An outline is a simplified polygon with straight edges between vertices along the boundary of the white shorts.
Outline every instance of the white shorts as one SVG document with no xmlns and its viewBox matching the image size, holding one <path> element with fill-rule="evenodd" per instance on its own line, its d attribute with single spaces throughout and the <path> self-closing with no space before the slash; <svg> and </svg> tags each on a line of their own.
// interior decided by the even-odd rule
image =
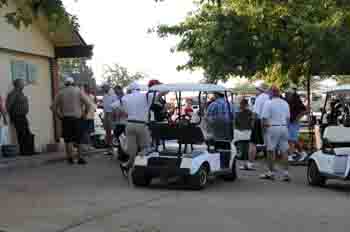
<svg viewBox="0 0 350 232">
<path fill-rule="evenodd" d="M 266 130 L 266 134 L 265 135 L 267 150 L 270 151 L 274 151 L 277 149 L 282 152 L 287 152 L 289 148 L 288 139 L 289 137 L 288 130 L 287 126 L 272 126 Z"/>
</svg>

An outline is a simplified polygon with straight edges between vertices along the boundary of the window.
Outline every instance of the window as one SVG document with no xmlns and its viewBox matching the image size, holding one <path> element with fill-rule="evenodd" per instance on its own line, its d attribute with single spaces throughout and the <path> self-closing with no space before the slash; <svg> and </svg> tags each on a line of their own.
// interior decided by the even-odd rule
<svg viewBox="0 0 350 232">
<path fill-rule="evenodd" d="M 31 64 L 24 61 L 12 61 L 11 64 L 11 68 L 12 80 L 21 79 L 25 80 L 26 84 L 35 84 L 38 79 L 38 69 L 37 65 Z"/>
</svg>

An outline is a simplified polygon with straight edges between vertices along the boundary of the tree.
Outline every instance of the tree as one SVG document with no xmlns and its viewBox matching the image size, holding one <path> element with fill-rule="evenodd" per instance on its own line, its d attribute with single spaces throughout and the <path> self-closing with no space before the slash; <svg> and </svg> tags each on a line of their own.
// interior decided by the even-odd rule
<svg viewBox="0 0 350 232">
<path fill-rule="evenodd" d="M 68 13 L 65 8 L 63 4 L 62 0 L 25 0 L 20 3 L 15 11 L 11 12 L 6 12 L 5 17 L 7 20 L 7 22 L 13 25 L 18 29 L 22 26 L 28 27 L 32 22 L 42 14 L 48 19 L 49 23 L 49 30 L 54 31 L 59 26 L 66 24 L 70 25 L 77 29 L 79 28 L 79 24 L 76 16 Z M 0 8 L 3 8 L 7 6 L 9 1 L 13 0 L 0 0 Z"/>
<path fill-rule="evenodd" d="M 113 86 L 119 85 L 120 86 L 124 88 L 134 81 L 140 80 L 146 78 L 146 75 L 142 73 L 138 72 L 131 74 L 127 69 L 127 68 L 122 66 L 118 64 L 114 64 L 113 66 L 106 66 L 106 69 L 104 73 L 103 79 L 108 83 Z"/>
<path fill-rule="evenodd" d="M 233 76 L 245 76 L 252 79 L 257 75 L 265 79 L 271 79 L 274 83 L 277 79 L 282 87 L 292 81 L 297 84 L 304 84 L 313 75 L 328 75 L 346 73 L 350 71 L 346 62 L 350 57 L 350 1 L 339 0 L 221 0 L 221 7 L 207 3 L 203 4 L 184 21 L 176 25 L 158 25 L 157 31 L 160 37 L 166 37 L 170 35 L 180 36 L 181 40 L 177 45 L 176 51 L 188 53 L 190 58 L 187 63 L 180 65 L 178 69 L 191 69 L 202 68 L 211 81 L 220 80 L 226 80 Z"/>
</svg>

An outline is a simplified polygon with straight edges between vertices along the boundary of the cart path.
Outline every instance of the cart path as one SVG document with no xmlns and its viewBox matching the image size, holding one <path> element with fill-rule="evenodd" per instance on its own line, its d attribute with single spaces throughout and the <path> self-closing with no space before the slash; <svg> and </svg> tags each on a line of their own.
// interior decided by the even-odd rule
<svg viewBox="0 0 350 232">
<path fill-rule="evenodd" d="M 350 185 L 336 182 L 331 183 L 327 188 L 313 188 L 306 185 L 305 174 L 305 167 L 292 167 L 293 179 L 292 183 L 273 182 L 260 180 L 256 177 L 260 172 L 240 172 L 238 181 L 232 183 L 219 180 L 213 181 L 206 190 L 200 192 L 185 190 L 179 185 L 174 184 L 169 187 L 155 183 L 151 188 L 143 189 L 130 187 L 125 179 L 120 174 L 117 163 L 105 157 L 93 157 L 87 166 L 69 166 L 63 163 L 34 169 L 21 170 L 0 176 L 0 231 L 47 232 L 132 231 L 211 231 L 220 229 L 220 231 L 307 231 L 345 231 L 350 225 L 348 214 L 350 206 Z"/>
</svg>

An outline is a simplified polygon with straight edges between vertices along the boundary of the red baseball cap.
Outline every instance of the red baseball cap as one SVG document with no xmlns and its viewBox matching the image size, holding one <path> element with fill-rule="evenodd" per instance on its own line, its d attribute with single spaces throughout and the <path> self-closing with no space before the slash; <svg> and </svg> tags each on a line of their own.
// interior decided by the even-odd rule
<svg viewBox="0 0 350 232">
<path fill-rule="evenodd" d="M 148 82 L 148 87 L 151 88 L 152 86 L 161 84 L 161 82 L 160 81 L 156 79 L 153 79 Z"/>
<path fill-rule="evenodd" d="M 279 97 L 280 95 L 280 91 L 278 87 L 274 85 L 272 86 L 271 87 L 271 95 L 275 97 Z"/>
</svg>

